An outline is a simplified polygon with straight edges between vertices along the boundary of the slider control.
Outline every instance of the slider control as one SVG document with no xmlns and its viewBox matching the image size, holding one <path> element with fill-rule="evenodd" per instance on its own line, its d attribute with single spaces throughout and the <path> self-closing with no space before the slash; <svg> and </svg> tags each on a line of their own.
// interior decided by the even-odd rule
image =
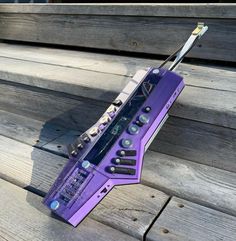
<svg viewBox="0 0 236 241">
<path fill-rule="evenodd" d="M 119 165 L 124 165 L 135 166 L 136 164 L 136 160 L 134 159 L 127 159 L 116 157 L 118 158 L 114 158 L 112 161 L 114 164 Z"/>
<path fill-rule="evenodd" d="M 117 155 L 122 157 L 127 156 L 136 156 L 137 152 L 136 150 L 118 150 L 117 153 Z"/>
<path fill-rule="evenodd" d="M 108 168 L 108 172 L 115 174 L 120 174 L 131 175 L 135 175 L 136 171 L 136 170 L 132 168 L 118 167 L 111 166 L 109 167 Z"/>
</svg>

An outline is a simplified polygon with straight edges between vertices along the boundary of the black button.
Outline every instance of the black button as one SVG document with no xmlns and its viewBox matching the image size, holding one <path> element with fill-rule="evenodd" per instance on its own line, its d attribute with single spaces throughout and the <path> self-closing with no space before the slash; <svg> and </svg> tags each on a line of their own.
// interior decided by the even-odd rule
<svg viewBox="0 0 236 241">
<path fill-rule="evenodd" d="M 116 157 L 118 158 L 113 158 L 112 162 L 117 165 L 124 165 L 135 166 L 136 164 L 136 160 L 132 159 L 127 159 Z"/>
<path fill-rule="evenodd" d="M 122 101 L 118 99 L 115 100 L 115 102 L 114 100 L 112 104 L 118 107 L 122 105 Z"/>
<path fill-rule="evenodd" d="M 142 125 L 144 124 L 139 121 L 139 120 L 136 120 L 135 123 L 137 125 L 140 127 L 144 126 Z"/>
<path fill-rule="evenodd" d="M 119 150 L 118 152 L 117 150 L 117 155 L 119 156 L 123 156 L 121 157 L 126 156 L 136 156 L 137 153 L 136 150 Z"/>
<path fill-rule="evenodd" d="M 77 156 L 78 152 L 77 154 L 77 149 L 73 144 L 69 144 L 68 147 L 68 151 L 69 155 L 74 157 Z"/>
<path fill-rule="evenodd" d="M 149 113 L 151 111 L 151 107 L 150 106 L 146 106 L 144 109 L 144 112 Z"/>
<path fill-rule="evenodd" d="M 131 175 L 135 175 L 136 171 L 136 170 L 132 168 L 118 167 L 111 166 L 107 168 L 107 171 L 114 174 L 120 174 Z"/>
<path fill-rule="evenodd" d="M 85 133 L 81 135 L 81 139 L 86 143 L 88 143 L 90 140 L 89 136 Z"/>
</svg>

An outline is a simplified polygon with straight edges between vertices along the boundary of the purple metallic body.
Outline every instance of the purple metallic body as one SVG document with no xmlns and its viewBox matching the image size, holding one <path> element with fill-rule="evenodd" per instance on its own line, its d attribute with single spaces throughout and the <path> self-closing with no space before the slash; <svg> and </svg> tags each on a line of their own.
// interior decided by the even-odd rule
<svg viewBox="0 0 236 241">
<path fill-rule="evenodd" d="M 111 118 L 109 123 L 101 128 L 101 123 L 99 121 L 85 133 L 89 134 L 92 128 L 100 126 L 100 133 L 95 137 L 90 136 L 90 141 L 82 151 L 81 150 L 75 158 L 71 156 L 69 161 L 50 190 L 43 202 L 57 214 L 66 220 L 74 226 L 81 222 L 86 216 L 104 197 L 114 186 L 119 185 L 140 183 L 144 152 L 151 139 L 166 116 L 168 111 L 184 87 L 183 81 L 181 77 L 174 73 L 165 69 L 150 68 L 148 71 L 137 74 L 116 99 L 122 100 L 122 106 L 116 107 L 115 113 L 108 113 Z M 97 165 L 92 164 L 85 166 L 86 162 L 85 157 L 91 150 L 94 145 L 98 142 L 106 130 L 116 118 L 118 114 L 130 99 L 137 88 L 149 78 L 156 79 L 157 83 L 142 105 L 129 122 L 129 124 L 134 123 L 140 115 L 144 114 L 145 107 L 151 107 L 151 111 L 145 114 L 149 118 L 149 122 L 140 126 L 138 134 L 132 135 L 128 132 L 126 127 L 116 141 L 106 153 L 101 162 Z M 135 156 L 129 157 L 136 160 L 135 165 L 128 167 L 132 169 L 133 173 L 125 174 L 112 173 L 107 171 L 107 167 L 115 166 L 112 160 L 118 156 L 117 152 L 124 149 L 121 145 L 121 140 L 126 139 L 132 140 L 132 147 L 126 148 L 126 150 L 132 149 L 136 151 Z M 117 166 L 127 168 L 126 164 Z"/>
</svg>

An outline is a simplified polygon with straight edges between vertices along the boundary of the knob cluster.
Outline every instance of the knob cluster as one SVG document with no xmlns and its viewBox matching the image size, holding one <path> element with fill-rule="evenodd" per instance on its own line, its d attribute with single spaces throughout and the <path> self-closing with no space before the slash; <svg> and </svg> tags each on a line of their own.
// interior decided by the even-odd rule
<svg viewBox="0 0 236 241">
<path fill-rule="evenodd" d="M 112 103 L 112 104 L 106 111 L 106 113 L 102 116 L 98 122 L 98 125 L 95 126 L 91 128 L 88 132 L 83 134 L 78 138 L 77 138 L 73 144 L 69 144 L 68 147 L 68 152 L 70 156 L 75 157 L 77 156 L 79 152 L 83 150 L 87 143 L 91 142 L 91 138 L 94 138 L 99 135 L 100 132 L 102 132 L 111 120 L 116 114 L 117 108 L 118 108 L 123 104 L 121 100 L 117 99 Z"/>
</svg>

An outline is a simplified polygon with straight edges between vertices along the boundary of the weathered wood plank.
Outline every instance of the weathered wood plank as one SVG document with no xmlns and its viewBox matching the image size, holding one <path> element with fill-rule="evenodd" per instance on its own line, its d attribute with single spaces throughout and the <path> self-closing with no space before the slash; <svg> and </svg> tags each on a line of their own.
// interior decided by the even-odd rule
<svg viewBox="0 0 236 241">
<path fill-rule="evenodd" d="M 50 121 L 50 123 L 58 124 L 67 128 L 74 129 L 84 130 L 90 126 L 101 116 L 105 109 L 109 105 L 103 103 L 94 101 L 87 99 L 77 99 L 72 96 L 68 97 L 61 93 L 54 92 L 52 91 L 50 92 L 43 90 L 8 83 L 0 81 L 1 86 L 0 91 L 0 109 L 17 114 L 31 118 L 41 121 Z"/>
<path fill-rule="evenodd" d="M 10 81 L 58 91 L 104 101 L 112 101 L 130 79 L 130 77 L 115 74 L 97 72 L 62 66 L 48 64 L 36 63 L 31 61 L 27 61 L 4 58 L 0 60 L 0 78 L 6 80 Z M 232 128 L 236 128 L 236 111 L 235 107 L 236 99 L 236 94 L 233 73 L 236 74 L 232 70 L 229 75 L 220 74 L 221 69 L 212 73 L 211 79 L 209 73 L 202 79 L 198 81 L 194 77 L 186 82 L 191 86 L 186 86 L 176 103 L 171 114 L 176 116 L 224 126 Z M 218 90 L 221 86 L 231 91 L 226 91 Z M 212 88 L 210 83 L 215 83 L 216 90 Z M 189 72 L 181 72 L 185 75 L 189 75 Z M 206 83 L 201 85 L 208 78 L 210 79 Z M 213 75 L 219 76 L 212 80 Z M 222 79 L 229 79 L 227 80 L 221 82 Z M 201 71 L 200 67 L 197 71 Z M 195 73 L 198 77 L 199 73 Z M 198 87 L 191 85 L 198 85 Z"/>
<path fill-rule="evenodd" d="M 158 66 L 164 61 L 140 58 L 117 56 L 106 54 L 58 49 L 16 44 L 0 43 L 0 57 L 6 57 L 0 60 L 1 72 L 6 72 L 9 74 L 18 73 L 19 76 L 24 75 L 28 77 L 37 75 L 37 77 L 41 76 L 46 81 L 50 81 L 50 76 L 46 77 L 50 69 L 49 65 L 47 71 L 40 71 L 40 65 L 33 71 L 32 67 L 29 62 L 28 65 L 25 61 L 47 64 L 55 66 L 60 66 L 88 70 L 105 73 L 127 76 L 133 76 L 137 70 L 146 68 L 152 66 Z M 177 72 L 184 76 L 186 84 L 193 86 L 204 87 L 221 90 L 236 91 L 235 80 L 235 75 L 236 69 L 231 67 L 226 68 L 218 65 L 204 65 L 188 64 L 182 63 L 178 68 Z M 104 80 L 97 79 L 89 84 L 90 87 L 101 88 L 106 80 L 104 76 Z M 125 79 L 119 79 L 115 79 L 115 84 L 119 86 L 125 84 Z M 58 72 L 54 71 L 54 79 L 61 79 L 62 70 Z M 117 87 L 110 84 L 110 90 L 116 92 L 120 90 L 115 88 Z M 19 66 L 17 65 L 24 66 L 24 68 L 17 68 L 16 70 L 10 65 Z M 11 62 L 10 59 L 21 60 L 25 60 L 22 62 Z M 82 85 L 81 80 L 75 75 L 78 84 Z M 9 80 L 14 79 L 13 75 Z M 63 89 L 60 91 L 69 92 Z M 23 71 L 25 67 L 28 71 Z M 43 88 L 47 88 L 46 83 Z M 3 64 L 7 61 L 7 65 Z M 92 98 L 94 96 L 86 96 Z M 4 59 L 9 57 L 9 60 Z M 50 86 L 54 85 L 52 82 Z"/>
<path fill-rule="evenodd" d="M 229 172 L 212 167 L 210 162 L 208 166 L 202 165 L 172 156 L 151 151 L 148 151 L 145 156 L 144 161 L 144 165 L 142 175 L 142 182 L 147 185 L 163 191 L 171 195 L 179 196 L 198 203 L 206 205 L 212 208 L 236 215 L 236 199 L 235 195 L 236 189 L 236 173 Z M 43 146 L 44 149 L 67 157 L 67 152 L 66 145 L 72 142 L 79 133 L 72 131 Z M 227 155 L 221 159 L 221 165 L 223 165 L 225 161 L 227 165 Z M 231 167 L 228 167 L 229 171 L 236 170 Z M 201 162 L 200 157 L 197 161 Z M 159 145 L 158 141 L 157 137 L 157 145 Z"/>
<path fill-rule="evenodd" d="M 142 175 L 142 182 L 147 185 L 170 194 L 172 196 L 176 196 L 219 210 L 236 216 L 236 173 L 229 172 L 208 166 L 195 163 L 168 155 L 156 152 L 148 151 L 144 158 L 144 165 Z"/>
<path fill-rule="evenodd" d="M 80 15 L 72 14 L 68 15 L 58 14 L 29 14 L 23 13 L 2 13 L 0 16 L 0 33 L 1 39 L 26 41 L 55 44 L 78 46 L 85 47 L 103 49 L 109 49 L 119 51 L 126 51 L 166 55 L 170 54 L 187 39 L 196 24 L 197 21 L 206 21 L 210 30 L 207 34 L 201 41 L 201 44 L 196 47 L 189 53 L 188 57 L 228 61 L 236 61 L 236 51 L 234 41 L 236 34 L 236 19 L 218 19 L 196 18 L 181 18 L 161 17 L 143 16 L 99 15 Z"/>
<path fill-rule="evenodd" d="M 172 4 L 154 3 L 139 3 L 131 4 L 133 3 L 123 4 L 108 3 L 102 4 L 103 3 L 95 4 L 91 3 L 91 4 L 67 4 L 59 5 L 61 4 L 47 5 L 37 4 L 37 6 L 28 4 L 23 4 L 15 6 L 8 4 L 0 5 L 0 13 L 20 13 L 22 12 L 27 13 L 56 14 L 66 14 L 99 15 L 130 15 L 149 16 L 172 17 L 184 17 L 227 18 L 236 18 L 236 8 L 234 4 L 220 3 L 222 4 L 210 3 L 205 3 L 191 4 L 187 3 L 179 4 L 170 3 Z"/>
<path fill-rule="evenodd" d="M 62 135 L 68 131 L 67 129 L 61 126 L 55 125 L 48 123 L 49 124 L 19 115 L 0 110 L 0 135 L 7 136 L 24 143 L 40 147 L 52 141 Z"/>
<path fill-rule="evenodd" d="M 90 215 L 93 219 L 96 219 L 106 224 L 119 229 L 140 239 L 142 238 L 144 234 L 166 202 L 168 198 L 168 196 L 158 190 L 139 184 L 141 185 L 125 186 L 117 187 L 106 197 L 103 200 Z M 29 186 L 44 193 L 48 191 L 53 182 L 67 160 L 66 159 L 30 146 L 2 136 L 0 136 L 0 158 L 1 162 L 0 173 L 0 177 L 12 182 L 22 187 Z"/>
<path fill-rule="evenodd" d="M 160 241 L 158 240 L 167 241 L 211 241 L 215 240 L 234 241 L 236 238 L 236 217 L 231 216 L 187 201 L 177 198 L 173 198 L 168 204 L 147 235 L 147 241 Z"/>
<path fill-rule="evenodd" d="M 167 121 L 150 146 L 150 150 L 156 151 L 167 154 L 215 167 L 226 170 L 236 172 L 236 167 L 235 163 L 236 157 L 236 130 L 225 128 L 182 119 L 170 117 Z M 79 135 L 79 132 L 72 131 L 67 133 L 43 146 L 44 149 L 54 152 L 54 153 L 67 155 L 67 151 L 66 146 Z"/>
<path fill-rule="evenodd" d="M 145 157 L 142 181 L 149 186 L 162 190 L 172 195 L 176 195 L 208 206 L 228 213 L 232 213 L 236 215 L 236 200 L 235 196 L 236 188 L 236 174 L 221 170 L 212 167 L 201 165 L 171 156 L 155 152 L 148 151 Z M 66 145 L 72 142 L 81 133 L 78 131 L 70 131 L 65 134 L 43 146 L 44 149 L 60 155 L 67 156 L 67 150 Z M 15 132 L 12 134 L 11 130 L 1 125 L 0 133 L 4 130 L 5 135 L 26 143 L 32 145 L 32 140 L 39 138 L 38 131 L 20 132 L 19 136 Z M 56 174 L 58 173 L 48 162 L 41 164 L 46 166 Z M 58 169 L 65 164 L 65 159 L 59 159 Z M 13 117 L 13 114 L 2 112 L 6 119 Z M 17 125 L 16 130 L 21 128 L 24 123 L 18 122 L 13 125 Z M 34 123 L 35 121 L 27 118 L 27 123 Z M 222 156 L 222 164 L 227 161 L 227 155 L 225 159 Z M 47 182 L 47 188 L 43 187 L 44 192 L 51 185 Z M 44 169 L 39 165 L 37 172 Z M 26 167 L 22 166 L 22 171 L 27 170 Z M 55 162 L 57 162 L 55 158 L 49 157 Z M 19 173 L 14 173 L 15 177 L 21 174 Z M 35 159 L 37 160 L 41 158 L 36 155 Z M 12 172 L 12 170 L 7 169 L 6 172 Z M 231 165 L 228 170 L 233 170 Z M 33 129 L 38 127 L 33 126 Z M 43 128 L 41 133 L 44 133 Z M 171 141 L 174 138 L 170 137 Z M 45 129 L 47 134 L 47 129 Z M 176 136 L 181 136 L 177 134 Z"/>
<path fill-rule="evenodd" d="M 0 194 L 1 198 L 0 205 L 0 240 L 18 241 L 22 240 L 27 241 L 37 240 L 38 241 L 42 240 L 47 241 L 67 240 L 76 241 L 80 240 L 83 241 L 87 240 L 91 241 L 96 240 L 101 241 L 105 240 L 118 241 L 135 241 L 136 239 L 119 231 L 102 224 L 87 217 L 77 228 L 71 228 L 71 226 L 61 221 L 56 219 L 56 217 L 51 215 L 49 211 L 42 205 L 42 198 L 36 195 L 0 179 Z"/>
<path fill-rule="evenodd" d="M 235 129 L 229 129 L 218 126 L 210 125 L 203 123 L 171 117 L 164 126 L 152 145 L 150 149 L 190 160 L 231 171 L 236 171 L 235 157 L 236 133 Z M 79 100 L 69 98 L 59 93 L 54 92 L 46 93 L 34 90 L 28 90 L 22 87 L 11 86 L 6 84 L 2 84 L 0 90 L 0 109 L 6 110 L 24 116 L 46 122 L 46 125 L 54 124 L 61 125 L 67 129 L 73 129 L 79 131 L 84 131 L 98 119 L 105 109 L 106 105 L 85 99 L 78 101 Z M 59 144 L 57 140 L 48 147 L 45 144 L 44 148 L 48 148 L 56 151 Z M 61 150 L 63 153 L 63 147 L 65 144 L 62 139 Z M 42 128 L 42 136 L 46 129 Z M 40 135 L 32 138 L 40 139 Z M 55 148 L 51 148 L 53 144 Z"/>
<path fill-rule="evenodd" d="M 150 149 L 175 156 L 196 162 L 205 164 L 222 169 L 231 171 L 236 172 L 236 167 L 235 163 L 236 157 L 236 130 L 221 127 L 202 123 L 184 119 L 176 118 L 169 118 L 167 122 L 158 134 L 157 138 L 155 138 L 153 143 L 151 144 Z"/>
</svg>

